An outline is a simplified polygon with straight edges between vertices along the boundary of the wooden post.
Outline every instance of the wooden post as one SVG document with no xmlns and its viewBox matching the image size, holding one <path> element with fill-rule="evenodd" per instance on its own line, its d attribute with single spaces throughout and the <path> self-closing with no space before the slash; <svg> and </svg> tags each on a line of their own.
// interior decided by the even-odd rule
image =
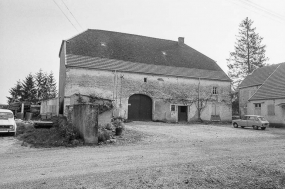
<svg viewBox="0 0 285 189">
<path fill-rule="evenodd" d="M 24 114 L 24 103 L 22 103 L 21 108 L 21 113 Z"/>
</svg>

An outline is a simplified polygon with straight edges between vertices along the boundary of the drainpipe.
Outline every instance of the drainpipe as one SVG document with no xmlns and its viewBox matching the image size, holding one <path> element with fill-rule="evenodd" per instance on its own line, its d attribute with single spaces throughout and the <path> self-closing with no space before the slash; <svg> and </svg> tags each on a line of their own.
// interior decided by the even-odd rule
<svg viewBox="0 0 285 189">
<path fill-rule="evenodd" d="M 123 75 L 121 75 L 120 78 L 120 102 L 119 106 L 121 107 L 122 106 L 121 102 L 122 96 L 122 83 Z"/>
<path fill-rule="evenodd" d="M 198 119 L 200 119 L 200 78 L 199 76 L 198 89 L 198 108 L 197 106 L 198 110 Z"/>
<path fill-rule="evenodd" d="M 114 72 L 114 77 L 113 90 L 113 101 L 115 98 L 115 90 L 116 80 L 115 75 L 116 77 L 116 69 Z"/>
<path fill-rule="evenodd" d="M 116 92 L 115 96 L 116 94 L 115 100 L 116 106 L 117 108 L 117 74 L 115 69 L 115 94 Z"/>
</svg>

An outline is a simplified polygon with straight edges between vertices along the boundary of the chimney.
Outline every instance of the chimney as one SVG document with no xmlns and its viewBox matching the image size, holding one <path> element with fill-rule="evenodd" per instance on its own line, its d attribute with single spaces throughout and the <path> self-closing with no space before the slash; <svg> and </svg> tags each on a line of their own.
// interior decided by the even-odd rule
<svg viewBox="0 0 285 189">
<path fill-rule="evenodd" d="M 179 46 L 183 46 L 184 44 L 184 37 L 179 37 L 178 40 L 178 44 Z"/>
</svg>

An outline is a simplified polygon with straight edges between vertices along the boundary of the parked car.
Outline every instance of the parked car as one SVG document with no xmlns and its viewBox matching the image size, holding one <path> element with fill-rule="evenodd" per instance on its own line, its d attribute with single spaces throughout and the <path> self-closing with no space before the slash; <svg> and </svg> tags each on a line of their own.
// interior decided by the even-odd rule
<svg viewBox="0 0 285 189">
<path fill-rule="evenodd" d="M 241 119 L 237 119 L 232 121 L 232 123 L 233 127 L 238 128 L 240 126 L 242 128 L 248 127 L 252 127 L 256 130 L 260 128 L 265 131 L 266 127 L 269 127 L 269 123 L 263 116 L 257 115 L 246 115 Z"/>
<path fill-rule="evenodd" d="M 16 122 L 15 123 L 13 112 L 10 110 L 4 109 L 0 109 L 0 133 L 14 133 L 12 134 L 16 135 L 16 131 L 17 127 Z"/>
</svg>

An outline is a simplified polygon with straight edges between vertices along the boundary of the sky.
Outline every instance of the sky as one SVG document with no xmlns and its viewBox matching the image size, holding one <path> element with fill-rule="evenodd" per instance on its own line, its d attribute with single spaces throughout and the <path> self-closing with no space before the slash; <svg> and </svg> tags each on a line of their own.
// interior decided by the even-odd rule
<svg viewBox="0 0 285 189">
<path fill-rule="evenodd" d="M 74 36 L 88 29 L 96 29 L 121 32 L 177 41 L 178 37 L 184 37 L 186 44 L 214 60 L 227 73 L 227 60 L 229 53 L 233 51 L 240 23 L 247 17 L 254 21 L 253 25 L 260 36 L 264 38 L 262 43 L 266 45 L 266 55 L 269 59 L 268 64 L 273 64 L 285 62 L 285 0 L 279 0 L 156 0 L 0 0 L 0 104 L 7 104 L 7 97 L 10 89 L 15 86 L 17 81 L 23 81 L 29 73 L 36 74 L 40 69 L 48 73 L 53 72 L 58 84 L 59 70 L 59 53 L 61 42 Z"/>
</svg>

